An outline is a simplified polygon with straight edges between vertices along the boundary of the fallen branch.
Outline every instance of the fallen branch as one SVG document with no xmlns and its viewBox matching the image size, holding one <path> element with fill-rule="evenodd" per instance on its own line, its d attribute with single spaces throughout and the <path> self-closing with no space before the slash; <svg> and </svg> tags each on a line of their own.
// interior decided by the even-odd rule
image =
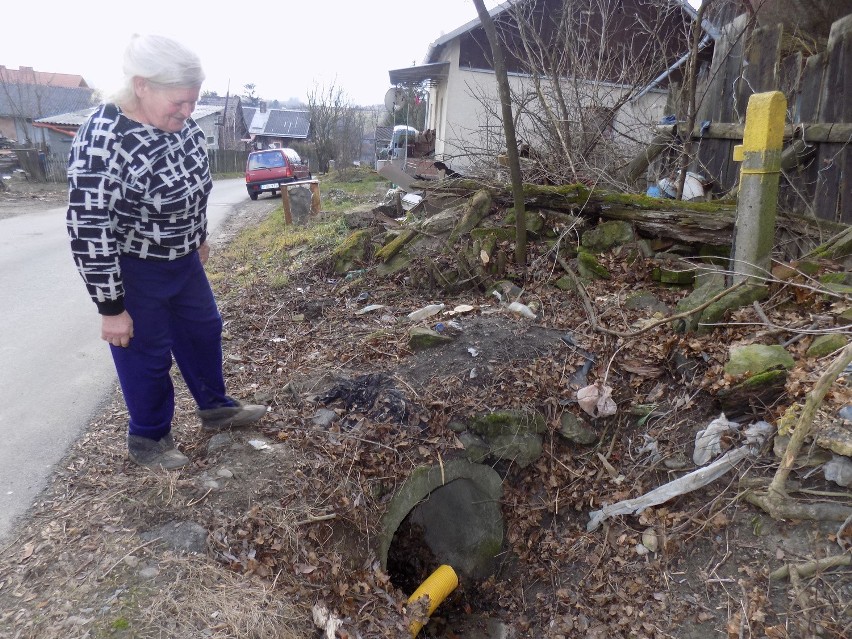
<svg viewBox="0 0 852 639">
<path fill-rule="evenodd" d="M 825 571 L 835 567 L 852 565 L 852 553 L 848 552 L 840 555 L 836 555 L 793 565 L 787 564 L 769 574 L 771 580 L 778 580 L 788 578 L 790 575 L 791 567 L 794 568 L 800 577 L 809 577 L 820 571 Z"/>
<path fill-rule="evenodd" d="M 631 338 L 636 337 L 658 326 L 670 323 L 679 319 L 683 319 L 700 312 L 747 283 L 746 279 L 720 292 L 710 299 L 692 309 L 655 321 L 635 331 L 625 332 L 609 329 L 599 325 L 588 295 L 578 276 L 562 257 L 557 257 L 557 261 L 571 279 L 581 297 L 581 301 L 589 317 L 592 327 L 597 331 L 623 338 Z"/>
<path fill-rule="evenodd" d="M 852 507 L 836 504 L 803 504 L 790 498 L 786 489 L 786 482 L 807 436 L 811 431 L 815 414 L 826 394 L 839 376 L 852 361 L 852 344 L 848 344 L 840 353 L 819 379 L 807 397 L 805 404 L 786 449 L 781 462 L 766 492 L 760 494 L 751 492 L 744 495 L 748 501 L 764 510 L 775 519 L 797 519 L 843 521 L 852 514 Z"/>
</svg>

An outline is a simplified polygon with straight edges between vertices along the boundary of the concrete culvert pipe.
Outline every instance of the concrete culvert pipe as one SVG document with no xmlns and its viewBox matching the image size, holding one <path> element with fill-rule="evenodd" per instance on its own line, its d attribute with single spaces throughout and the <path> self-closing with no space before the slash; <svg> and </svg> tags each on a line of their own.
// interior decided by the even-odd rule
<svg viewBox="0 0 852 639">
<path fill-rule="evenodd" d="M 488 466 L 459 459 L 441 465 L 417 468 L 394 495 L 382 520 L 379 542 L 379 557 L 383 569 L 387 570 L 389 552 L 399 525 L 408 517 L 423 530 L 423 543 L 428 547 L 437 563 L 452 566 L 459 575 L 477 580 L 486 578 L 495 572 L 498 556 L 502 550 L 504 525 L 501 509 L 502 482 L 498 473 Z"/>
</svg>

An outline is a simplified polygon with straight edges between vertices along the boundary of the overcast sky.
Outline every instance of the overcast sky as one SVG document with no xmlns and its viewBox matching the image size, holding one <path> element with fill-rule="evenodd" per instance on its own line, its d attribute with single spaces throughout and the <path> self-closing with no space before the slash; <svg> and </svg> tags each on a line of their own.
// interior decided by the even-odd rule
<svg viewBox="0 0 852 639">
<path fill-rule="evenodd" d="M 81 74 L 90 85 L 108 95 L 121 83 L 121 62 L 124 49 L 133 33 L 156 33 L 176 38 L 197 52 L 201 58 L 208 78 L 203 88 L 224 95 L 230 82 L 231 93 L 242 94 L 244 84 L 255 83 L 257 95 L 265 99 L 305 98 L 315 84 L 322 86 L 337 80 L 354 104 L 381 104 L 389 85 L 388 70 L 422 63 L 430 42 L 477 17 L 472 0 L 360 0 L 263 0 L 259 2 L 204 2 L 189 0 L 145 0 L 133 3 L 78 0 L 72 2 L 53 0 L 4 2 L 0 40 L 0 63 L 10 68 L 32 67 L 39 71 Z M 488 9 L 499 4 L 499 0 L 485 0 Z"/>
</svg>

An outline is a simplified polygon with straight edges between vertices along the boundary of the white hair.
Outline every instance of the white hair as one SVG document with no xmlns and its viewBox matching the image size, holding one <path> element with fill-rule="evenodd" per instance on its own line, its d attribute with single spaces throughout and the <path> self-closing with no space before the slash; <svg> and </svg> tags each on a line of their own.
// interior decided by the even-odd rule
<svg viewBox="0 0 852 639">
<path fill-rule="evenodd" d="M 125 51 L 123 65 L 124 80 L 122 86 L 113 97 L 114 101 L 126 107 L 132 107 L 136 102 L 136 96 L 133 84 L 133 78 L 138 77 L 164 87 L 179 88 L 200 87 L 205 77 L 199 57 L 192 51 L 180 43 L 167 37 L 156 35 L 142 35 L 134 34 Z"/>
</svg>

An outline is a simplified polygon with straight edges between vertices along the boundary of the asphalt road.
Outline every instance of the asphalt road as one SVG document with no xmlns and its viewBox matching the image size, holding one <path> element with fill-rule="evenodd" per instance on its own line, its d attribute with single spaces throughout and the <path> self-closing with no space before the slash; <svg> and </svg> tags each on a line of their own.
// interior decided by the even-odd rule
<svg viewBox="0 0 852 639">
<path fill-rule="evenodd" d="M 15 520 L 23 514 L 47 483 L 53 469 L 105 402 L 116 385 L 115 374 L 107 345 L 99 338 L 100 324 L 99 317 L 73 264 L 64 224 L 65 208 L 52 208 L 0 220 L 0 542 L 8 535 Z M 208 208 L 211 235 L 238 205 L 248 201 L 244 180 L 215 181 Z"/>
</svg>

